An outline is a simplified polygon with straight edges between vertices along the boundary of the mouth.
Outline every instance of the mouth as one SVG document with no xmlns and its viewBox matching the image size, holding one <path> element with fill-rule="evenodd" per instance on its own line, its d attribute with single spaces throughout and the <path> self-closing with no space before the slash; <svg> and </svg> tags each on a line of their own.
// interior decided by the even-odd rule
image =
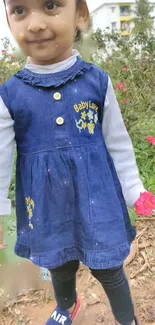
<svg viewBox="0 0 155 325">
<path fill-rule="evenodd" d="M 32 44 L 45 44 L 49 42 L 50 41 L 52 41 L 52 39 L 39 39 L 37 40 L 33 40 L 29 41 L 28 39 L 27 43 Z"/>
</svg>

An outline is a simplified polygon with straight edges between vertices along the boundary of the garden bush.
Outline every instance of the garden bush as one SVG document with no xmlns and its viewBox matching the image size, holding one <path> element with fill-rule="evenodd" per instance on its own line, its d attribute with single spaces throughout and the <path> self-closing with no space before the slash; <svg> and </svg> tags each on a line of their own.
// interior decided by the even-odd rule
<svg viewBox="0 0 155 325">
<path fill-rule="evenodd" d="M 142 180 L 147 189 L 155 193 L 155 143 L 150 144 L 148 140 L 148 136 L 153 136 L 155 139 L 155 99 L 154 95 L 155 79 L 155 41 L 153 37 L 148 38 L 148 42 L 142 47 L 137 45 L 133 39 L 126 42 L 122 40 L 119 34 L 115 33 L 111 34 L 99 30 L 92 35 L 96 42 L 96 52 L 91 59 L 107 72 L 111 78 L 127 129 L 133 142 L 137 162 Z M 113 49 L 112 53 L 106 52 L 106 60 L 102 58 L 109 42 L 111 42 Z"/>
<path fill-rule="evenodd" d="M 11 45 L 9 40 L 6 38 L 5 37 L 2 41 L 3 43 L 3 50 L 1 51 L 0 64 L 0 84 L 4 82 L 21 68 L 23 67 L 25 60 L 25 59 L 21 54 L 20 56 Z M 13 174 L 11 183 L 10 188 L 9 196 L 12 202 L 12 203 L 14 207 L 15 201 L 15 175 L 16 155 L 16 150 L 15 152 L 14 161 Z"/>
</svg>

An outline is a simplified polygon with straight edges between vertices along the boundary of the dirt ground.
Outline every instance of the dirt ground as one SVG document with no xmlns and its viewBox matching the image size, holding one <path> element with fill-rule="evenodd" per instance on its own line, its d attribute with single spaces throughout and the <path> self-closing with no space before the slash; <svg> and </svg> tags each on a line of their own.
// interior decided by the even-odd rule
<svg viewBox="0 0 155 325">
<path fill-rule="evenodd" d="M 28 268 L 24 266 L 25 274 L 25 278 L 27 278 L 27 282 L 23 284 L 21 280 L 23 277 L 23 271 L 21 268 L 18 272 L 14 269 L 14 273 L 9 271 L 3 272 L 3 284 L 6 280 L 5 290 L 2 291 L 0 308 L 2 308 L 2 300 L 4 303 L 4 292 L 6 292 L 8 298 L 12 298 L 12 300 L 7 300 L 1 310 L 0 321 L 0 325 L 44 325 L 55 305 L 53 293 L 51 286 L 50 281 L 36 282 L 36 272 L 29 264 Z M 130 283 L 136 307 L 137 313 L 139 317 L 141 325 L 155 325 L 155 217 L 150 218 L 144 218 L 137 221 L 137 237 L 130 255 L 126 262 L 127 266 L 127 274 L 130 279 Z M 110 325 L 115 325 L 114 320 L 106 297 L 101 287 L 94 278 L 92 278 L 86 267 L 82 266 L 81 267 L 77 276 L 77 289 L 83 303 L 84 312 L 83 313 L 83 320 L 79 322 L 75 321 L 74 325 L 97 325 L 101 324 Z M 26 290 L 16 297 L 15 297 L 24 287 Z M 2 281 L 2 270 L 0 276 L 1 283 Z M 37 290 L 27 290 L 31 287 Z M 31 280 L 28 284 L 28 279 Z"/>
</svg>

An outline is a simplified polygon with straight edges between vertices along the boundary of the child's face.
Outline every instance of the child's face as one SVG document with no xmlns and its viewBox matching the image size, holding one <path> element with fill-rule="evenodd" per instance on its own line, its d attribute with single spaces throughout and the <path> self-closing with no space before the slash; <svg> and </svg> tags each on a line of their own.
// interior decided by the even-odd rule
<svg viewBox="0 0 155 325">
<path fill-rule="evenodd" d="M 77 29 L 83 31 L 87 26 L 89 18 L 88 10 L 85 1 L 77 8 L 77 0 L 24 0 L 6 0 L 6 6 L 8 22 L 13 35 L 25 55 L 31 57 L 32 63 L 44 65 L 56 63 L 65 59 L 71 55 L 73 43 L 75 38 L 76 31 Z"/>
</svg>

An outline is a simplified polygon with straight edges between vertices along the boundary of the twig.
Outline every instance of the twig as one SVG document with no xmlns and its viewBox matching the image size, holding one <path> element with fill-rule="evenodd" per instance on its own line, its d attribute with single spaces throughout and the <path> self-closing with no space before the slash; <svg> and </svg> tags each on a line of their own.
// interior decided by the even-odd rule
<svg viewBox="0 0 155 325">
<path fill-rule="evenodd" d="M 148 267 L 147 263 L 146 263 L 139 269 L 141 270 L 136 271 L 132 276 L 131 274 L 131 279 L 135 278 L 136 276 L 145 271 Z"/>
<path fill-rule="evenodd" d="M 140 269 L 133 274 L 131 275 L 131 279 L 135 278 L 137 276 L 141 273 L 147 270 L 148 268 L 152 273 L 152 270 L 147 257 L 145 252 L 143 251 L 141 251 L 140 254 L 141 254 L 143 258 L 145 263 L 144 264 Z"/>
<path fill-rule="evenodd" d="M 138 250 L 138 241 L 136 241 L 132 246 L 131 251 L 129 255 L 125 261 L 125 266 L 129 265 L 134 259 L 136 257 Z"/>
<path fill-rule="evenodd" d="M 92 277 L 93 276 L 89 275 L 87 281 L 87 283 L 89 283 Z"/>
<path fill-rule="evenodd" d="M 9 325 L 13 324 L 12 323 L 15 319 L 17 315 L 15 316 L 10 320 Z"/>
<path fill-rule="evenodd" d="M 24 303 L 29 303 L 33 302 L 38 301 L 38 300 L 37 296 L 36 298 L 32 297 L 34 298 L 26 298 L 22 297 L 24 298 L 19 299 L 14 302 L 12 300 L 11 304 L 9 301 L 9 305 L 6 305 L 3 309 L 4 311 L 8 310 L 11 314 L 10 309 L 10 305 L 12 308 L 15 304 L 19 305 L 17 304 Z"/>
<path fill-rule="evenodd" d="M 144 249 L 151 246 L 151 243 L 147 242 L 146 243 L 142 243 L 138 245 L 139 249 Z"/>
<path fill-rule="evenodd" d="M 155 217 L 141 217 L 141 219 L 140 217 L 138 221 L 144 221 L 142 220 L 149 221 L 155 221 Z"/>
<path fill-rule="evenodd" d="M 5 318 L 3 314 L 2 317 L 2 323 L 3 321 L 2 325 L 5 325 L 6 321 L 5 323 Z"/>
<path fill-rule="evenodd" d="M 137 234 L 136 238 L 139 240 L 143 235 L 148 228 L 148 226 L 144 228 Z"/>
<path fill-rule="evenodd" d="M 151 272 L 153 270 L 151 268 L 148 260 L 145 252 L 143 251 L 141 251 L 141 254 L 144 259 L 145 263 L 145 265 L 146 263 L 148 268 Z"/>
</svg>

